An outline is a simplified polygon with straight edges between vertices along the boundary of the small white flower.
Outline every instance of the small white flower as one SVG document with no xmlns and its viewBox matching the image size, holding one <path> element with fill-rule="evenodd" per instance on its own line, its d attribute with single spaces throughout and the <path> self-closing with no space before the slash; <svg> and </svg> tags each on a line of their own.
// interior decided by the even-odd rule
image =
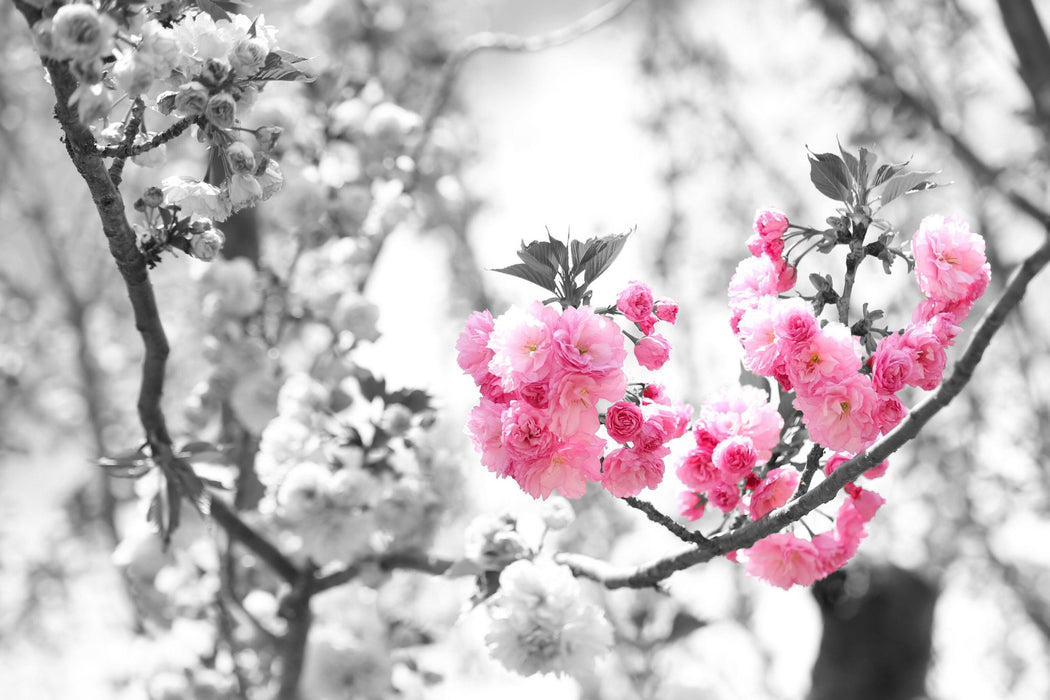
<svg viewBox="0 0 1050 700">
<path fill-rule="evenodd" d="M 222 198 L 220 189 L 214 185 L 182 176 L 173 176 L 163 180 L 160 188 L 164 191 L 166 203 L 170 205 L 178 205 L 181 209 L 180 215 L 185 216 L 208 218 L 215 221 L 222 221 L 229 217 L 231 211 L 228 203 Z"/>
<path fill-rule="evenodd" d="M 508 669 L 526 675 L 549 673 L 583 676 L 593 673 L 596 658 L 608 652 L 612 644 L 612 628 L 599 608 L 582 600 L 577 582 L 568 568 L 543 559 L 516 561 L 504 569 L 500 577 L 500 591 L 487 603 L 491 624 L 485 638 L 490 653 Z"/>
</svg>

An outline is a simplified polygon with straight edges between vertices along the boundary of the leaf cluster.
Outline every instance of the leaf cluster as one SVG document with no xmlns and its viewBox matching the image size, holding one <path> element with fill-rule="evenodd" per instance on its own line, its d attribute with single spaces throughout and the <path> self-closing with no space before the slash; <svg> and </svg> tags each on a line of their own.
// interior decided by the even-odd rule
<svg viewBox="0 0 1050 700">
<path fill-rule="evenodd" d="M 589 304 L 591 297 L 590 285 L 608 269 L 622 250 L 633 229 L 624 233 L 592 238 L 582 241 L 569 239 L 567 243 L 556 239 L 548 233 L 547 240 L 534 241 L 527 244 L 523 241 L 516 255 L 523 262 L 495 270 L 533 283 L 553 293 L 554 297 L 543 302 L 557 301 L 565 308 Z"/>
<path fill-rule="evenodd" d="M 853 212 L 870 214 L 871 203 L 878 199 L 880 209 L 905 194 L 934 188 L 939 185 L 931 179 L 938 173 L 930 171 L 913 171 L 907 169 L 908 162 L 883 164 L 875 168 L 879 156 L 865 147 L 860 147 L 857 156 L 839 147 L 840 153 L 809 153 L 810 179 L 818 191 L 829 198 L 843 203 Z"/>
</svg>

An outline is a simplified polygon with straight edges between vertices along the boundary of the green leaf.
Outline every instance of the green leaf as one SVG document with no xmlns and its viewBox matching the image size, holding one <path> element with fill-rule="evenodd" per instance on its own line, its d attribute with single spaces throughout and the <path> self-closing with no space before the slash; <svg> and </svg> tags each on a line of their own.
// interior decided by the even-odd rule
<svg viewBox="0 0 1050 700">
<path fill-rule="evenodd" d="M 930 189 L 937 186 L 931 178 L 938 173 L 927 171 L 912 171 L 898 174 L 886 181 L 880 196 L 881 205 L 885 206 L 899 197 L 909 192 Z"/>
<path fill-rule="evenodd" d="M 520 278 L 538 285 L 556 294 L 557 292 L 554 276 L 554 271 L 544 271 L 538 270 L 528 264 L 520 263 L 503 268 L 495 269 L 493 271 L 498 272 Z"/>
<path fill-rule="evenodd" d="M 811 181 L 819 192 L 832 199 L 846 203 L 850 199 L 851 187 L 851 176 L 848 168 L 840 157 L 832 153 L 815 154 L 811 152 L 809 158 L 811 165 Z"/>
</svg>

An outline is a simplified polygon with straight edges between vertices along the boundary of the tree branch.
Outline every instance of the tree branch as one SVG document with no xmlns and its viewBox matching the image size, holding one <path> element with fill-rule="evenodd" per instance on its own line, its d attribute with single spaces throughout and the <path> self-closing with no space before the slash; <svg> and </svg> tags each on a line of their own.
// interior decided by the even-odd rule
<svg viewBox="0 0 1050 700">
<path fill-rule="evenodd" d="M 816 487 L 757 521 L 709 540 L 685 551 L 666 556 L 638 567 L 623 569 L 579 555 L 564 554 L 558 559 L 571 567 L 576 575 L 596 580 L 609 588 L 632 587 L 649 587 L 676 572 L 739 549 L 749 547 L 832 500 L 844 485 L 855 480 L 864 472 L 880 463 L 913 438 L 937 413 L 954 399 L 968 382 L 991 340 L 1004 323 L 1009 313 L 1022 299 L 1029 283 L 1050 261 L 1050 228 L 1043 243 L 1015 270 L 1002 293 L 980 320 L 968 344 L 956 362 L 951 376 L 913 410 L 897 427 L 867 450 L 844 463 Z"/>
<path fill-rule="evenodd" d="M 489 50 L 518 53 L 535 52 L 567 44 L 608 23 L 624 12 L 635 0 L 612 0 L 568 25 L 548 33 L 527 37 L 506 33 L 482 32 L 469 37 L 451 54 L 443 67 L 439 84 L 424 114 L 419 140 L 412 152 L 413 160 L 417 161 L 428 143 L 437 118 L 442 114 L 451 97 L 455 83 L 463 66 L 470 57 L 480 52 Z"/>
<path fill-rule="evenodd" d="M 977 153 L 961 135 L 946 126 L 937 107 L 929 100 L 901 86 L 895 78 L 895 67 L 888 58 L 874 46 L 858 36 L 849 23 L 848 17 L 836 6 L 835 0 L 812 0 L 833 27 L 858 50 L 874 64 L 879 74 L 886 77 L 903 105 L 923 119 L 949 142 L 955 155 L 971 172 L 979 183 L 992 187 L 1021 211 L 1043 224 L 1050 218 L 1050 214 L 1030 198 L 1003 182 L 1003 169 L 989 164 Z"/>
</svg>

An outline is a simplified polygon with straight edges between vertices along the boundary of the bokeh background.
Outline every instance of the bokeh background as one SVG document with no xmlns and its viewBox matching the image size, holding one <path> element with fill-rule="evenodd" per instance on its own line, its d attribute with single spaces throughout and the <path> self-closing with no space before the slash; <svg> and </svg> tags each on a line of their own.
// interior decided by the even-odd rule
<svg viewBox="0 0 1050 700">
<path fill-rule="evenodd" d="M 1050 65 L 1027 66 L 1007 30 L 1022 3 L 958 0 L 922 2 L 637 0 L 601 27 L 562 46 L 535 52 L 481 51 L 462 64 L 435 135 L 448 162 L 432 189 L 444 205 L 385 230 L 359 286 L 379 308 L 379 339 L 360 354 L 391 385 L 423 388 L 436 398 L 440 449 L 463 473 L 462 511 L 445 519 L 438 546 L 455 555 L 470 516 L 512 508 L 527 514 L 536 504 L 483 469 L 461 430 L 476 391 L 455 365 L 454 341 L 469 312 L 487 307 L 495 313 L 535 297 L 528 284 L 489 271 L 511 263 L 518 243 L 551 233 L 584 237 L 637 229 L 594 296 L 609 300 L 627 280 L 644 279 L 683 308 L 665 381 L 693 406 L 738 378 L 740 354 L 729 328 L 725 289 L 758 207 L 777 206 L 793 221 L 820 227 L 835 205 L 810 187 L 806 153 L 867 146 L 887 160 L 938 172 L 939 189 L 902 198 L 885 215 L 907 236 L 929 212 L 962 215 L 987 239 L 994 297 L 1014 265 L 1045 235 L 1042 224 L 1010 201 L 1015 192 L 1043 205 L 1047 199 Z M 141 516 L 126 485 L 108 483 L 93 459 L 135 445 L 139 342 L 88 197 L 65 156 L 30 33 L 11 3 L 0 4 L 0 280 L 0 686 L 5 699 L 142 697 L 149 666 L 193 647 L 192 634 L 156 642 L 112 553 Z M 965 393 L 894 459 L 878 490 L 888 499 L 862 549 L 863 559 L 917 571 L 939 589 L 928 683 L 930 698 L 1046 698 L 1050 688 L 1050 347 L 1045 274 L 992 344 Z M 443 676 L 424 697 L 522 696 L 587 697 L 801 698 L 806 696 L 822 630 L 820 610 L 809 590 L 772 590 L 721 560 L 671 578 L 668 596 L 628 591 L 602 594 L 611 611 L 640 623 L 636 640 L 623 640 L 602 672 L 623 682 L 591 688 L 566 679 L 512 677 L 485 660 L 482 644 L 468 622 L 448 624 L 449 649 L 435 655 Z M 311 58 L 310 70 L 362 82 L 376 76 L 404 108 L 423 113 L 438 90 L 450 52 L 480 31 L 536 36 L 568 26 L 604 3 L 582 0 L 360 0 L 266 1 L 252 5 L 280 30 L 281 47 Z M 263 263 L 279 270 L 291 241 L 354 207 L 336 194 L 355 181 L 354 155 L 320 137 L 318 123 L 335 102 L 329 82 L 268 87 L 255 109 L 284 126 L 286 189 L 257 210 Z M 164 261 L 153 277 L 172 345 L 166 404 L 175 432 L 193 429 L 180 415 L 205 364 L 194 287 L 201 270 L 184 258 Z M 633 512 L 599 508 L 603 555 L 618 563 L 642 562 L 676 544 Z M 903 324 L 918 295 L 901 268 L 888 278 L 872 267 L 858 281 L 858 290 Z M 129 167 L 125 191 L 134 193 L 168 173 L 204 171 L 201 154 L 190 143 L 157 169 Z M 670 610 L 687 610 L 705 625 L 667 644 Z M 673 513 L 674 487 L 652 493 L 654 503 Z M 454 598 L 434 618 L 454 622 L 461 601 Z M 1038 56 L 1038 35 L 1015 39 Z M 1045 25 L 1050 6 L 1035 4 Z"/>
</svg>

